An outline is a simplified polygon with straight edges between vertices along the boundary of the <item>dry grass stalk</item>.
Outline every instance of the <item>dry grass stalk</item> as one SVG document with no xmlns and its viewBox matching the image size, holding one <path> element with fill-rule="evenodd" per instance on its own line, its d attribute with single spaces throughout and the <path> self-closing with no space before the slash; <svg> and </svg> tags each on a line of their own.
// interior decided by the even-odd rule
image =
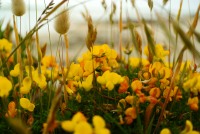
<svg viewBox="0 0 200 134">
<path fill-rule="evenodd" d="M 97 33 L 97 32 L 96 28 L 94 28 L 91 16 L 89 16 L 87 17 L 88 25 L 88 32 L 87 36 L 86 41 L 87 48 L 91 51 L 91 49 L 93 46 L 96 39 Z"/>
</svg>

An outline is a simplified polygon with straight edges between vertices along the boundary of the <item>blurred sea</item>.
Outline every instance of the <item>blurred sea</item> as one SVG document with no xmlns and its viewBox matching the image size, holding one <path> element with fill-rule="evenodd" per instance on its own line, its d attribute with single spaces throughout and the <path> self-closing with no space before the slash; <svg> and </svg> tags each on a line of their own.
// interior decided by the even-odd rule
<svg viewBox="0 0 200 134">
<path fill-rule="evenodd" d="M 84 4 L 78 4 L 83 0 L 71 0 L 68 4 L 69 7 L 75 7 L 70 9 L 70 29 L 68 35 L 70 43 L 69 54 L 72 58 L 75 54 L 79 54 L 86 50 L 85 44 L 85 40 L 87 33 L 87 24 L 80 13 L 85 12 L 85 7 L 87 8 L 92 17 L 98 33 L 96 42 L 97 44 L 106 43 L 110 44 L 111 38 L 111 26 L 109 23 L 110 4 L 108 0 L 107 3 L 108 6 L 106 11 L 101 5 L 101 0 L 90 0 Z M 171 4 L 169 1 L 164 7 L 162 4 L 162 0 L 154 0 L 154 7 L 152 11 L 149 9 L 147 0 L 136 0 L 135 4 L 139 12 L 140 16 L 146 20 L 154 32 L 154 37 L 157 43 L 163 43 L 167 47 L 171 42 L 165 35 L 161 29 L 158 25 L 156 21 L 155 12 L 162 16 L 165 21 L 167 26 L 169 9 L 171 9 L 171 16 L 175 18 L 177 14 L 179 8 L 180 0 L 171 0 Z M 181 18 L 181 24 L 185 30 L 187 30 L 196 11 L 200 2 L 200 0 L 184 0 L 182 9 Z M 53 21 L 51 21 L 40 29 L 39 32 L 40 41 L 41 45 L 45 43 L 49 45 L 51 40 L 52 49 L 55 50 L 59 40 L 59 35 L 55 31 L 53 25 Z M 27 4 L 27 11 L 25 15 L 21 17 L 21 34 L 24 35 L 35 25 L 36 21 L 36 15 L 34 1 L 26 0 Z M 12 14 L 10 6 L 10 1 L 5 0 L 1 0 L 0 15 L 0 19 L 4 19 L 3 28 L 4 28 L 8 21 L 12 26 Z M 127 17 L 131 18 L 137 24 L 137 19 L 135 11 L 131 4 L 123 0 L 123 21 L 127 21 Z M 114 19 L 115 23 L 112 28 L 113 33 L 112 37 L 113 41 L 116 46 L 119 44 L 119 31 L 118 27 L 119 11 L 119 1 L 116 2 L 117 8 L 115 16 L 114 14 Z M 123 44 L 131 43 L 130 35 L 128 31 L 123 31 Z M 42 1 L 38 1 L 38 5 L 37 16 L 40 16 L 45 7 L 44 5 L 44 1 L 40 0 Z M 147 43 L 143 28 L 137 28 L 143 39 L 143 45 L 145 46 Z M 20 19 L 18 16 L 17 20 L 18 28 L 20 27 Z M 48 18 L 51 20 L 56 15 L 54 14 Z M 51 53 L 48 46 L 47 54 Z M 200 23 L 198 23 L 197 29 L 200 29 Z M 50 42 L 49 40 L 49 36 L 48 27 L 50 32 Z M 28 10 L 29 4 L 30 1 L 30 10 Z M 61 0 L 57 0 L 55 2 L 57 3 Z M 198 44 L 196 40 L 194 44 Z M 60 50 L 64 51 L 64 47 Z M 173 44 L 171 49 L 173 51 Z M 56 51 L 52 52 L 56 54 Z M 180 40 L 181 47 L 182 43 Z"/>
</svg>

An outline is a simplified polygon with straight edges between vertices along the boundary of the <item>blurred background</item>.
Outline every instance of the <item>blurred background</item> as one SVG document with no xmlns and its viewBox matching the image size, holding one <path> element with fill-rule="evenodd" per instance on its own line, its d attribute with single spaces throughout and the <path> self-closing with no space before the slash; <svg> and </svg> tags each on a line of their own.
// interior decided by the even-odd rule
<svg viewBox="0 0 200 134">
<path fill-rule="evenodd" d="M 118 24 L 120 8 L 120 0 L 105 0 L 105 4 L 102 4 L 102 0 L 69 0 L 69 2 L 63 6 L 67 7 L 68 6 L 70 10 L 70 28 L 68 34 L 70 44 L 70 48 L 69 55 L 72 56 L 76 53 L 81 53 L 81 51 L 85 51 L 85 40 L 87 33 L 87 22 L 83 19 L 82 13 L 86 13 L 86 8 L 92 17 L 94 24 L 97 28 L 97 38 L 96 43 L 99 44 L 105 43 L 109 44 L 111 39 L 111 29 L 112 31 L 112 36 L 114 43 L 117 46 L 119 43 L 119 31 Z M 169 19 L 169 15 L 174 18 L 176 18 L 179 8 L 181 0 L 170 0 L 163 6 L 163 0 L 153 0 L 154 5 L 151 11 L 148 5 L 148 0 L 135 0 L 135 6 L 139 12 L 139 16 L 147 21 L 151 28 L 154 33 L 154 37 L 157 43 L 162 43 L 166 45 L 169 43 L 169 39 L 165 37 L 163 32 L 158 25 L 156 19 L 156 14 L 161 15 L 166 22 L 166 25 L 168 25 Z M 21 34 L 24 36 L 36 23 L 36 12 L 38 17 L 39 16 L 51 0 L 25 0 L 26 4 L 26 14 L 21 17 Z M 187 30 L 191 23 L 199 4 L 200 4 L 200 0 L 183 0 L 182 10 L 180 19 L 182 27 Z M 58 44 L 59 36 L 54 29 L 54 24 L 53 20 L 39 30 L 40 41 L 41 45 L 45 43 L 49 44 L 49 39 L 54 45 Z M 11 0 L 0 0 L 0 20 L 4 19 L 3 26 L 4 28 L 8 22 L 12 25 L 12 21 Z M 123 22 L 125 23 L 129 17 L 132 21 L 137 24 L 138 22 L 136 12 L 131 3 L 130 0 L 122 0 L 122 10 Z M 113 16 L 114 23 L 111 27 L 109 20 L 109 16 L 112 10 L 111 6 L 111 2 L 114 2 L 116 5 L 116 12 Z M 123 43 L 126 44 L 131 41 L 129 31 L 124 30 L 122 35 L 123 37 Z M 143 45 L 146 46 L 146 39 L 143 28 L 139 26 L 138 30 L 142 36 Z M 19 28 L 20 18 L 17 18 L 17 23 Z M 50 15 L 49 20 L 53 19 L 55 14 L 51 16 Z M 62 0 L 54 0 L 55 3 L 58 3 Z M 49 37 L 48 26 L 50 31 L 50 40 Z M 37 13 L 36 9 L 35 2 L 37 2 Z M 200 29 L 199 23 L 197 29 Z"/>
</svg>

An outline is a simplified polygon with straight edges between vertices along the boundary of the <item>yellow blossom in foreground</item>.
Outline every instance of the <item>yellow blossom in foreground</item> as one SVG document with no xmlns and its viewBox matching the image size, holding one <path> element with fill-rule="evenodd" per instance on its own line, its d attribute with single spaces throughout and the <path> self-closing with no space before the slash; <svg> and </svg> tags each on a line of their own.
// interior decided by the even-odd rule
<svg viewBox="0 0 200 134">
<path fill-rule="evenodd" d="M 110 134 L 110 132 L 106 127 L 105 129 L 106 125 L 106 124 L 104 120 L 101 116 L 95 115 L 92 120 L 94 127 L 95 134 Z"/>
<path fill-rule="evenodd" d="M 171 134 L 171 131 L 167 128 L 165 128 L 161 130 L 160 134 Z"/>
<path fill-rule="evenodd" d="M 20 93 L 23 94 L 28 94 L 30 92 L 31 88 L 32 81 L 30 77 L 25 77 L 23 80 L 22 85 L 23 85 L 20 89 Z"/>
<path fill-rule="evenodd" d="M 186 120 L 185 130 L 184 128 L 183 132 L 182 130 L 180 134 L 199 134 L 200 132 L 195 131 L 193 130 L 193 126 L 191 122 L 192 121 Z"/>
<path fill-rule="evenodd" d="M 33 111 L 35 107 L 36 106 L 32 103 L 31 103 L 29 99 L 25 98 L 20 98 L 20 106 L 25 109 L 31 112 L 33 112 Z"/>
<path fill-rule="evenodd" d="M 191 110 L 198 111 L 199 108 L 198 105 L 199 102 L 198 97 L 193 97 L 195 98 L 190 98 L 188 99 L 188 103 L 187 103 L 190 107 Z"/>
<path fill-rule="evenodd" d="M 72 132 L 74 131 L 76 126 L 80 123 L 82 122 L 86 122 L 86 118 L 85 117 L 81 112 L 77 112 L 72 118 L 72 120 L 67 121 L 63 121 L 61 124 L 61 126 L 65 131 Z"/>
<path fill-rule="evenodd" d="M 93 130 L 92 127 L 88 122 L 84 121 L 85 122 L 80 122 L 80 123 L 76 125 L 74 132 L 74 134 L 93 134 Z"/>
<path fill-rule="evenodd" d="M 10 71 L 10 75 L 14 77 L 15 77 L 19 76 L 20 72 L 20 64 L 19 63 L 15 65 L 13 70 Z"/>
<path fill-rule="evenodd" d="M 69 132 L 73 132 L 75 127 L 75 125 L 72 121 L 68 120 L 69 121 L 63 121 L 61 122 L 61 126 L 65 131 Z"/>
<path fill-rule="evenodd" d="M 10 91 L 11 91 L 12 87 L 12 83 L 5 77 L 0 76 L 0 97 L 2 97 L 6 96 L 7 97 L 8 96 Z"/>
<path fill-rule="evenodd" d="M 7 39 L 3 38 L 4 39 L 0 39 L 0 51 L 4 51 L 8 53 L 11 52 L 12 48 L 12 43 L 10 43 Z"/>
<path fill-rule="evenodd" d="M 73 116 L 72 121 L 72 122 L 76 123 L 76 124 L 83 121 L 86 121 L 86 117 L 80 112 L 78 112 Z"/>
</svg>

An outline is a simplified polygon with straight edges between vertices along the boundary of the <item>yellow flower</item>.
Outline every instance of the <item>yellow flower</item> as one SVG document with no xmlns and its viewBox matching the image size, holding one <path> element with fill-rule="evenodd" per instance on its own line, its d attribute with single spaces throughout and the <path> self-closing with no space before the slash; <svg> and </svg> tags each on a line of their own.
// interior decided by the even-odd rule
<svg viewBox="0 0 200 134">
<path fill-rule="evenodd" d="M 4 51 L 8 53 L 11 52 L 12 48 L 12 43 L 10 43 L 7 39 L 3 38 L 4 39 L 0 39 L 0 51 Z"/>
<path fill-rule="evenodd" d="M 141 65 L 143 66 L 145 66 L 149 65 L 149 61 L 145 59 L 141 59 L 136 57 L 132 57 L 129 59 L 129 63 L 131 67 L 135 68 L 139 67 L 141 61 Z"/>
<path fill-rule="evenodd" d="M 93 132 L 93 130 L 91 126 L 88 122 L 84 121 L 85 122 L 80 122 L 80 123 L 76 125 L 74 132 L 74 134 L 92 134 Z"/>
<path fill-rule="evenodd" d="M 164 60 L 165 56 L 169 55 L 169 51 L 168 50 L 164 50 L 163 46 L 160 44 L 156 44 L 155 47 L 155 52 L 154 59 L 157 60 L 161 60 L 159 59 Z M 149 53 L 148 46 L 145 46 L 144 51 L 144 53 L 147 55 L 145 56 L 149 56 Z"/>
<path fill-rule="evenodd" d="M 137 117 L 136 108 L 134 107 L 130 107 L 126 109 L 125 114 L 127 116 L 131 117 L 132 119 L 136 119 Z"/>
<path fill-rule="evenodd" d="M 171 131 L 167 128 L 165 128 L 161 130 L 160 134 L 171 134 Z"/>
<path fill-rule="evenodd" d="M 45 74 L 39 74 L 37 70 L 36 69 L 33 73 L 33 81 L 35 81 L 41 89 L 44 89 L 46 86 L 47 85 L 46 78 L 44 75 Z"/>
<path fill-rule="evenodd" d="M 90 74 L 86 79 L 86 80 L 82 82 L 82 86 L 86 91 L 90 91 L 90 90 L 93 86 L 92 81 L 93 83 L 93 74 Z"/>
<path fill-rule="evenodd" d="M 95 129 L 100 129 L 105 127 L 106 125 L 105 121 L 104 120 L 101 116 L 95 115 L 92 120 L 93 122 L 93 126 L 94 124 Z"/>
<path fill-rule="evenodd" d="M 80 65 L 81 64 L 77 64 L 71 63 L 68 74 L 68 78 L 72 79 L 76 77 L 77 82 L 80 78 L 81 76 L 82 78 L 83 72 L 83 71 Z"/>
<path fill-rule="evenodd" d="M 0 97 L 4 97 L 5 95 L 7 97 L 8 96 L 10 91 L 12 88 L 12 83 L 5 77 L 0 76 Z"/>
<path fill-rule="evenodd" d="M 28 76 L 30 76 L 29 72 L 30 73 L 31 70 L 32 75 L 34 70 L 35 70 L 33 66 L 30 66 L 30 72 L 29 70 L 29 66 L 25 66 L 25 70 Z"/>
<path fill-rule="evenodd" d="M 154 63 L 150 65 L 149 70 L 149 71 L 154 77 L 165 78 L 166 79 L 171 77 L 172 75 L 172 70 L 169 68 L 165 67 L 163 63 L 159 62 L 154 62 Z"/>
<path fill-rule="evenodd" d="M 14 77 L 15 77 L 19 76 L 20 72 L 20 64 L 19 63 L 15 65 L 13 70 L 10 71 L 10 75 Z"/>
<path fill-rule="evenodd" d="M 156 98 L 159 98 L 161 93 L 160 89 L 156 87 L 152 88 L 151 88 L 149 92 L 149 95 Z"/>
<path fill-rule="evenodd" d="M 25 109 L 31 112 L 33 112 L 33 111 L 35 107 L 36 106 L 32 103 L 31 103 L 29 99 L 25 98 L 20 98 L 20 106 Z"/>
<path fill-rule="evenodd" d="M 134 92 L 139 93 L 140 93 L 141 90 L 143 86 L 141 81 L 137 80 L 135 80 L 131 83 L 131 87 Z"/>
<path fill-rule="evenodd" d="M 71 121 L 63 121 L 61 122 L 61 126 L 65 131 L 69 132 L 73 132 L 75 128 L 75 124 Z"/>
<path fill-rule="evenodd" d="M 46 70 L 45 73 L 45 74 L 47 77 L 47 78 L 51 79 L 51 78 L 55 80 L 57 77 L 58 79 L 58 71 L 59 73 L 58 68 L 54 67 L 56 68 L 51 68 Z"/>
<path fill-rule="evenodd" d="M 198 108 L 198 101 L 199 103 L 198 97 L 193 97 L 195 98 L 190 98 L 188 99 L 188 103 L 187 103 L 190 107 L 191 110 L 198 111 L 199 106 Z"/>
<path fill-rule="evenodd" d="M 102 76 L 98 76 L 97 78 L 97 82 L 101 84 L 101 85 L 105 85 L 106 86 L 108 90 L 112 90 L 116 84 L 119 84 L 124 81 L 124 78 L 119 75 L 119 74 L 112 72 L 111 73 L 108 69 L 108 71 L 104 72 Z"/>
<path fill-rule="evenodd" d="M 133 105 L 135 103 L 136 97 L 134 96 L 128 95 L 125 99 L 128 104 Z"/>
<path fill-rule="evenodd" d="M 174 93 L 172 89 L 171 92 L 170 89 L 170 87 L 166 87 L 166 88 L 163 92 L 163 97 L 166 98 L 167 98 L 169 92 L 169 90 L 170 92 L 169 97 L 169 100 L 172 101 L 172 97 L 174 96 Z"/>
<path fill-rule="evenodd" d="M 193 126 L 191 122 L 192 121 L 186 120 L 185 130 L 184 128 L 183 132 L 182 130 L 180 134 L 199 134 L 200 132 L 195 131 L 193 130 Z"/>
<path fill-rule="evenodd" d="M 94 134 L 110 134 L 110 130 L 106 128 L 102 128 L 104 129 L 101 129 L 97 132 Z"/>
<path fill-rule="evenodd" d="M 101 116 L 95 115 L 92 120 L 94 127 L 95 134 L 110 134 L 110 132 L 106 127 L 105 129 L 106 125 L 106 124 L 104 120 Z"/>
<path fill-rule="evenodd" d="M 77 112 L 72 118 L 72 122 L 76 124 L 77 124 L 83 121 L 86 121 L 86 119 L 84 115 L 80 112 Z"/>
<path fill-rule="evenodd" d="M 164 50 L 163 46 L 161 44 L 157 44 L 155 47 L 155 54 L 156 58 L 161 59 L 162 59 L 166 56 L 169 55 L 169 51 L 168 50 Z"/>
<path fill-rule="evenodd" d="M 32 81 L 30 77 L 25 77 L 23 80 L 22 84 L 24 85 L 20 88 L 20 93 L 23 94 L 28 94 L 30 92 L 31 88 Z"/>
<path fill-rule="evenodd" d="M 127 108 L 125 112 L 126 117 L 125 118 L 126 124 L 130 124 L 134 121 L 133 120 L 137 118 L 136 108 L 134 107 L 129 107 L 131 108 Z"/>
<path fill-rule="evenodd" d="M 56 60 L 54 56 L 45 56 L 41 59 L 43 60 L 41 61 L 44 66 L 47 67 L 56 67 L 57 65 Z"/>
</svg>

